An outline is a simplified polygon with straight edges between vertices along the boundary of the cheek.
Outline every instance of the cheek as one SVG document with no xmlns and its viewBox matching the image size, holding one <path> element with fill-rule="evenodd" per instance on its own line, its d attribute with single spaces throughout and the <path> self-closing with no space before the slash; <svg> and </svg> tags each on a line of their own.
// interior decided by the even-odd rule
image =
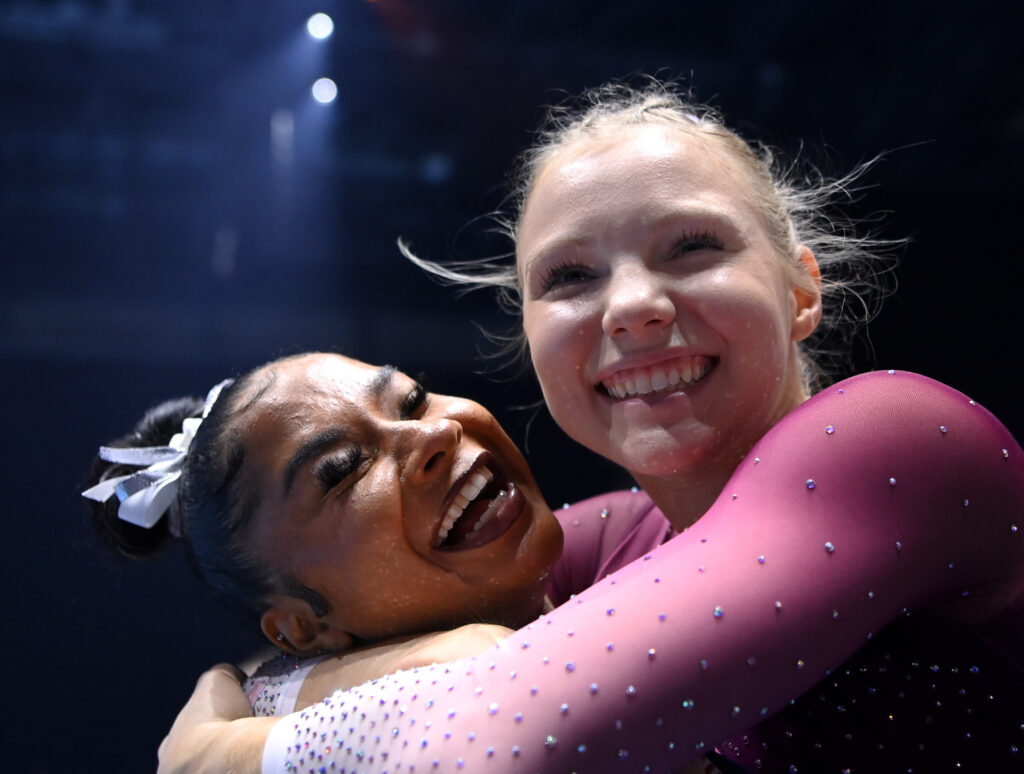
<svg viewBox="0 0 1024 774">
<path fill-rule="evenodd" d="M 773 357 L 788 340 L 787 318 L 789 306 L 773 283 L 746 273 L 722 270 L 712 278 L 699 302 L 700 314 L 733 348 L 753 347 L 754 351 L 748 352 L 747 356 Z"/>
<path fill-rule="evenodd" d="M 531 360 L 546 397 L 579 388 L 581 373 L 591 355 L 591 341 L 593 337 L 584 314 L 568 305 L 550 305 L 528 304 L 524 309 L 524 333 L 528 342 Z"/>
</svg>

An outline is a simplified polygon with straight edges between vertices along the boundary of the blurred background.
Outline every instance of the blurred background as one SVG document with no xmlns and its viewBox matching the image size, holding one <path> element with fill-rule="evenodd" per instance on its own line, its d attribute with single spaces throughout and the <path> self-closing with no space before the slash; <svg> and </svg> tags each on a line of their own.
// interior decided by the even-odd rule
<svg viewBox="0 0 1024 774">
<path fill-rule="evenodd" d="M 394 240 L 403 235 L 426 258 L 469 257 L 506 249 L 486 233 L 485 215 L 500 205 L 509 163 L 527 144 L 546 104 L 613 77 L 640 71 L 683 77 L 744 133 L 813 160 L 834 175 L 887 150 L 852 210 L 887 237 L 911 237 L 898 271 L 900 287 L 855 352 L 856 367 L 916 369 L 952 384 L 992 409 L 1021 438 L 1021 200 L 1024 94 L 1018 25 L 994 2 L 688 2 L 684 0 L 338 0 L 158 2 L 154 0 L 0 1 L 0 377 L 5 434 L 4 653 L 9 675 L 4 770 L 24 772 L 146 771 L 155 768 L 155 749 L 204 666 L 248 655 L 261 641 L 208 599 L 177 549 L 143 565 L 105 555 L 87 529 L 77 486 L 97 445 L 126 431 L 146 407 L 168 396 L 204 393 L 216 381 L 283 354 L 324 347 L 428 376 L 433 389 L 469 394 L 490 406 L 528 452 L 552 504 L 630 482 L 565 441 L 535 402 L 540 393 L 530 378 L 495 372 L 478 354 L 489 350 L 479 328 L 502 331 L 510 325 L 485 294 L 455 298 L 401 259 Z"/>
</svg>

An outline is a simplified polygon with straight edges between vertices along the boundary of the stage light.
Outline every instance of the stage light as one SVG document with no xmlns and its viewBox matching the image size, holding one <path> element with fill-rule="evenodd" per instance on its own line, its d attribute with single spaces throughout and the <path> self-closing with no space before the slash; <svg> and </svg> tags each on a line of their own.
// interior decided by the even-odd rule
<svg viewBox="0 0 1024 774">
<path fill-rule="evenodd" d="M 318 40 L 322 40 L 327 38 L 333 33 L 334 27 L 334 23 L 330 16 L 324 13 L 316 13 L 309 18 L 306 25 L 308 33 L 314 38 Z"/>
<path fill-rule="evenodd" d="M 313 97 L 320 103 L 325 104 L 332 102 L 337 96 L 338 91 L 337 86 L 334 81 L 329 78 L 324 77 L 316 80 L 311 89 Z"/>
</svg>

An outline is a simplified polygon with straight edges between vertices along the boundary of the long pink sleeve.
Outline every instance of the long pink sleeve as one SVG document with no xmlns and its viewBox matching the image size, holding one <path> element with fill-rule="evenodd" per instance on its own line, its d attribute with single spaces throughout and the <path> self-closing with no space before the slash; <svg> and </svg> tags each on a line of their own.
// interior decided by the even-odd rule
<svg viewBox="0 0 1024 774">
<path fill-rule="evenodd" d="M 927 621 L 948 620 L 957 632 L 969 624 L 1015 648 L 1023 644 L 1011 625 L 1024 600 L 1024 453 L 997 420 L 966 397 L 927 378 L 905 373 L 872 373 L 835 385 L 791 413 L 750 452 L 713 507 L 694 527 L 585 591 L 481 657 L 405 672 L 352 689 L 278 722 L 265 748 L 264 771 L 358 772 L 459 771 L 665 771 L 758 724 L 819 683 L 862 647 L 870 654 L 875 636 L 907 610 Z M 1011 728 L 1024 728 L 1019 664 L 1003 659 L 1005 673 L 986 683 L 1006 690 L 971 700 L 1000 707 Z M 971 678 L 939 681 L 926 663 L 912 682 L 926 696 L 930 680 L 945 687 L 931 698 L 940 704 Z M 998 739 L 1002 753 L 1015 756 L 1016 739 Z M 971 647 L 969 635 L 947 646 Z"/>
</svg>

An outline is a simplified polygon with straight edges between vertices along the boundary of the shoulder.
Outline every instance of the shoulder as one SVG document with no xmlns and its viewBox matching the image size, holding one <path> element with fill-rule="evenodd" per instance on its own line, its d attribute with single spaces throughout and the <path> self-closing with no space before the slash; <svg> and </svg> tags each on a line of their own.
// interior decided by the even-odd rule
<svg viewBox="0 0 1024 774">
<path fill-rule="evenodd" d="M 596 524 L 605 529 L 612 524 L 632 523 L 660 513 L 647 493 L 635 487 L 628 490 L 620 490 L 602 493 L 571 504 L 566 503 L 554 513 L 564 527 L 578 522 Z"/>
<path fill-rule="evenodd" d="M 646 553 L 665 541 L 671 535 L 669 522 L 646 493 L 637 489 L 603 493 L 556 510 L 555 514 L 561 524 L 565 538 L 562 556 L 553 574 L 551 595 L 557 603 L 588 587 L 609 573 Z"/>
<path fill-rule="evenodd" d="M 920 405 L 922 401 L 936 401 L 965 408 L 978 408 L 977 404 L 961 392 L 932 378 L 912 372 L 892 369 L 885 371 L 875 371 L 858 374 L 838 382 L 813 396 L 807 403 L 850 401 L 859 403 L 867 402 L 882 410 L 890 406 L 903 408 L 908 405 Z"/>
<path fill-rule="evenodd" d="M 778 429 L 786 433 L 791 426 L 808 428 L 815 434 L 835 435 L 830 440 L 851 437 L 876 444 L 895 444 L 925 454 L 935 454 L 946 457 L 975 452 L 1004 458 L 1020 447 L 1010 433 L 994 415 L 968 396 L 945 384 L 925 376 L 907 371 L 890 370 L 864 373 L 839 382 L 820 392 L 788 415 L 779 424 Z"/>
</svg>

